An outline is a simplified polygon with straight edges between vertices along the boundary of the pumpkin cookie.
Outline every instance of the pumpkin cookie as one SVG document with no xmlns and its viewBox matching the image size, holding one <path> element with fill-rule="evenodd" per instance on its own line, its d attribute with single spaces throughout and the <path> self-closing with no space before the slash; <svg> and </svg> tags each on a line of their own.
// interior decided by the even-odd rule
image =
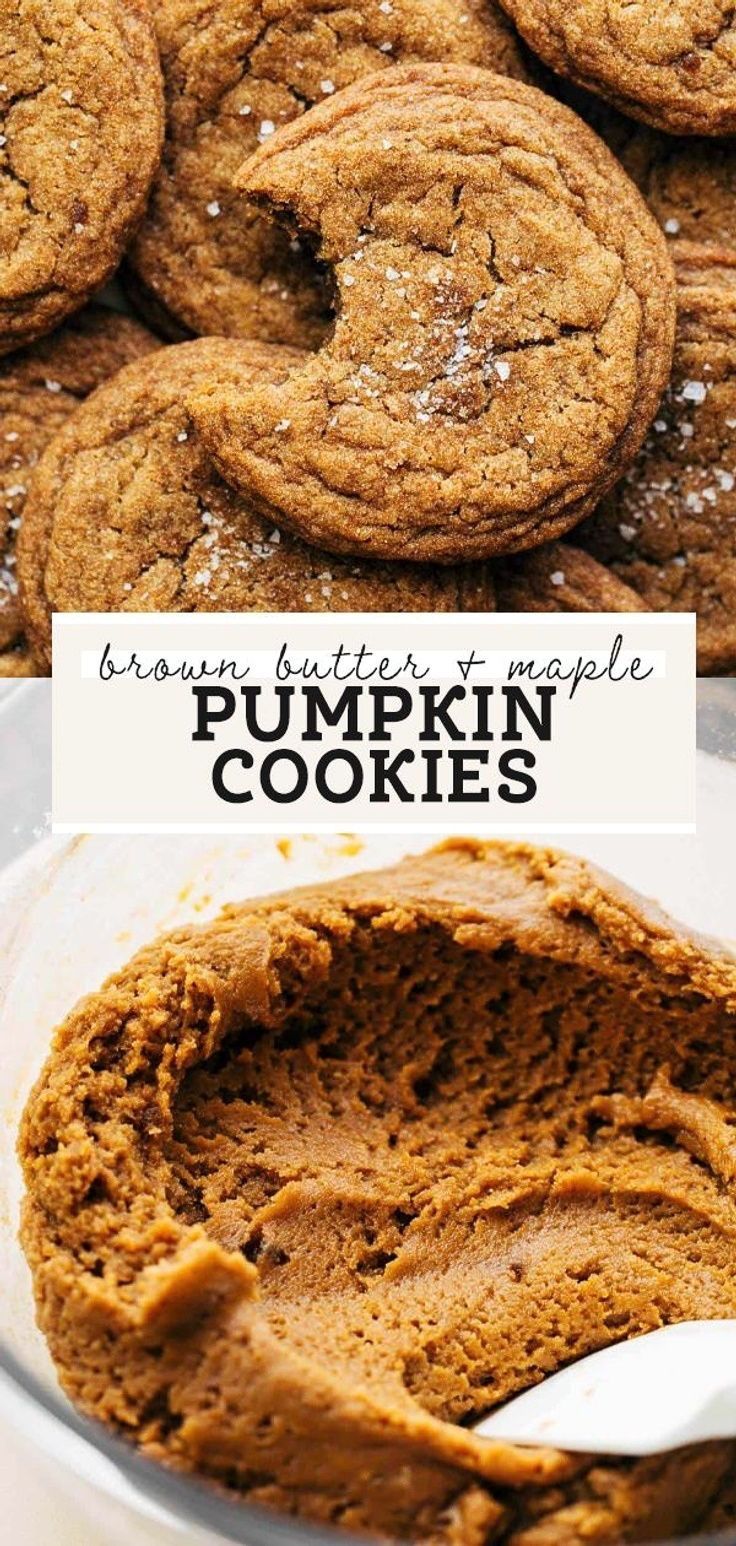
<svg viewBox="0 0 736 1546">
<path fill-rule="evenodd" d="M 102 307 L 91 306 L 49 338 L 5 358 L 0 365 L 0 508 L 4 514 L 0 529 L 0 676 L 34 675 L 34 663 L 26 646 L 16 578 L 16 535 L 21 524 L 30 477 L 45 447 L 83 398 L 128 362 L 158 347 L 158 341 L 136 323 Z"/>
<path fill-rule="evenodd" d="M 501 0 L 529 45 L 555 72 L 598 94 L 631 116 L 673 134 L 722 135 L 736 133 L 736 14 L 731 0 L 640 0 L 636 5 L 627 0 Z"/>
<path fill-rule="evenodd" d="M 640 189 L 668 238 L 736 246 L 736 139 L 676 138 L 630 119 L 602 100 L 544 71 L 544 86 L 581 116 L 608 145 Z"/>
<path fill-rule="evenodd" d="M 334 332 L 323 347 L 276 389 L 264 383 L 210 387 L 193 398 L 192 412 L 225 478 L 271 507 L 308 539 L 335 550 L 398 558 L 455 561 L 521 549 L 561 534 L 586 514 L 636 454 L 668 377 L 674 321 L 674 282 L 664 240 L 640 196 L 600 140 L 572 112 L 525 84 L 468 67 L 408 66 L 359 82 L 276 135 L 244 168 L 239 181 L 251 194 L 287 212 L 333 266 L 341 303 Z"/>
<path fill-rule="evenodd" d="M 277 346 L 217 339 L 175 345 L 128 367 L 94 394 L 51 443 L 38 469 L 26 510 L 19 547 L 19 567 L 24 611 L 35 652 L 46 667 L 50 661 L 51 613 L 58 610 L 210 611 L 486 611 L 493 607 L 492 583 L 484 568 L 459 573 L 339 561 L 308 548 L 261 518 L 217 477 L 182 405 L 187 388 L 214 377 L 222 382 L 245 379 L 279 381 L 299 357 Z"/>
<path fill-rule="evenodd" d="M 676 140 L 641 127 L 631 138 L 621 158 L 626 169 L 640 188 L 666 235 L 671 238 L 736 246 L 736 143 L 732 140 Z"/>
<path fill-rule="evenodd" d="M 494 568 L 494 578 L 497 610 L 505 612 L 545 612 L 574 613 L 629 612 L 646 610 L 639 595 L 607 568 L 585 552 L 567 543 L 555 542 L 499 562 Z"/>
<path fill-rule="evenodd" d="M 640 594 L 649 610 L 694 611 L 698 613 L 698 668 L 701 674 L 736 671 L 736 254 L 684 243 L 675 247 L 678 282 L 678 331 L 672 380 L 638 460 L 578 535 L 588 548 Z"/>
<path fill-rule="evenodd" d="M 195 0 L 157 0 L 155 19 L 166 83 L 167 131 L 163 161 L 132 258 L 146 287 L 191 331 L 268 339 L 307 347 L 316 345 L 325 333 L 331 292 L 297 240 L 264 219 L 258 207 L 238 196 L 232 182 L 241 163 L 278 128 L 362 75 L 407 59 L 463 61 L 522 76 L 524 71 L 515 33 L 494 0 L 359 0 L 349 6 L 331 0 L 227 0 L 204 14 Z"/>
<path fill-rule="evenodd" d="M 112 273 L 142 212 L 160 154 L 163 120 L 161 76 L 152 24 L 143 0 L 0 0 L 0 169 L 4 189 L 0 217 L 0 354 L 44 333 L 81 305 Z"/>
</svg>

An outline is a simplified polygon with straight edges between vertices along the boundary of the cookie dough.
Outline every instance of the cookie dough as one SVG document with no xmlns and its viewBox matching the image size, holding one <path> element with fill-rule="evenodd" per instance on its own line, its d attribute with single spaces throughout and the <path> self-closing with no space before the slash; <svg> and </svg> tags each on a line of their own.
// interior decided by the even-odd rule
<svg viewBox="0 0 736 1546">
<path fill-rule="evenodd" d="M 330 340 L 280 385 L 211 386 L 192 398 L 192 413 L 224 477 L 272 508 L 302 535 L 330 549 L 397 558 L 458 561 L 534 546 L 571 528 L 626 468 L 646 432 L 669 373 L 674 316 L 671 266 L 663 237 L 639 195 L 601 142 L 572 113 L 530 86 L 470 68 L 418 64 L 359 81 L 281 132 L 245 165 L 240 181 L 252 195 L 291 214 L 299 231 L 319 239 L 321 255 L 333 266 L 341 304 Z"/>
<path fill-rule="evenodd" d="M 726 135 L 736 133 L 736 14 L 731 0 L 640 0 L 634 5 L 628 0 L 501 0 L 529 45 L 553 70 L 601 96 L 631 116 L 672 134 Z"/>
<path fill-rule="evenodd" d="M 549 543 L 531 552 L 500 561 L 494 568 L 497 610 L 507 612 L 627 612 L 644 610 L 644 604 L 636 593 L 610 570 L 583 551 L 568 543 Z"/>
<path fill-rule="evenodd" d="M 736 1444 L 710 1444 L 648 1461 L 590 1461 L 478 1438 L 469 1423 L 572 1358 L 670 1321 L 736 1315 L 733 1099 L 736 1050 L 736 959 L 694 936 L 587 864 L 544 849 L 455 841 L 392 869 L 232 907 L 208 926 L 182 929 L 146 948 L 65 1020 L 24 1115 L 20 1146 L 27 1187 L 22 1237 L 34 1278 L 38 1315 L 66 1391 L 83 1409 L 135 1441 L 148 1455 L 218 1480 L 254 1502 L 373 1535 L 480 1546 L 490 1539 L 531 1546 L 669 1538 L 701 1525 L 728 1490 Z"/>
<path fill-rule="evenodd" d="M 142 212 L 161 151 L 163 116 L 161 72 L 151 20 L 145 0 L 0 0 L 0 166 L 3 194 L 0 210 L 0 354 L 49 331 L 72 311 L 79 308 L 113 271 Z"/>
<path fill-rule="evenodd" d="M 0 676 L 34 675 L 36 663 L 26 645 L 16 571 L 16 543 L 32 473 L 48 441 L 60 429 L 81 400 L 126 363 L 158 348 L 158 341 L 137 323 L 101 306 L 90 306 L 52 336 L 6 358 L 0 364 L 0 509 L 4 518 L 0 524 Z"/>
<path fill-rule="evenodd" d="M 683 243 L 675 248 L 678 279 L 678 332 L 672 380 L 638 460 L 592 518 L 578 533 L 578 540 L 641 596 L 649 610 L 698 612 L 698 671 L 703 674 L 736 671 L 736 255 L 729 251 Z"/>
<path fill-rule="evenodd" d="M 290 350 L 254 342 L 205 338 L 165 349 L 128 367 L 93 395 L 52 442 L 38 468 L 27 503 L 17 556 L 24 613 L 35 654 L 49 668 L 53 611 L 427 611 L 490 610 L 493 606 L 493 583 L 485 565 L 462 571 L 358 563 L 317 552 L 263 519 L 217 476 L 183 406 L 187 391 L 204 382 L 280 381 L 300 357 Z"/>
<path fill-rule="evenodd" d="M 350 6 L 335 0 L 228 0 L 204 14 L 197 0 L 159 0 L 153 11 L 166 80 L 167 134 L 162 165 L 132 258 L 147 288 L 193 332 L 260 338 L 309 347 L 321 341 L 328 324 L 332 291 L 299 242 L 267 220 L 255 205 L 240 197 L 232 184 L 239 167 L 275 130 L 361 76 L 406 59 L 445 60 L 475 64 L 520 76 L 525 73 L 514 30 L 494 0 L 354 0 Z"/>
</svg>

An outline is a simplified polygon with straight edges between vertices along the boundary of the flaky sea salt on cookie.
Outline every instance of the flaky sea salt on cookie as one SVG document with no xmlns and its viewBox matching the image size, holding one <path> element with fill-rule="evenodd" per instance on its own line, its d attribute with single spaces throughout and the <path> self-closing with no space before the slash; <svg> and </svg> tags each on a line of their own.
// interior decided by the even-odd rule
<svg viewBox="0 0 736 1546">
<path fill-rule="evenodd" d="M 348 7 L 326 0 L 230 0 L 204 10 L 197 0 L 158 0 L 153 10 L 166 83 L 167 129 L 163 160 L 143 226 L 130 258 L 147 290 L 192 332 L 263 338 L 306 347 L 316 345 L 326 332 L 331 292 L 300 242 L 267 221 L 258 207 L 237 193 L 233 180 L 242 161 L 287 123 L 363 75 L 410 60 L 462 61 L 522 77 L 526 74 L 516 33 L 495 0 L 353 0 Z"/>
<path fill-rule="evenodd" d="M 641 191 L 668 239 L 736 246 L 736 139 L 670 135 L 627 117 L 603 99 L 547 72 L 544 87 L 580 115 L 610 148 Z"/>
<path fill-rule="evenodd" d="M 158 347 L 158 340 L 136 322 L 115 312 L 93 304 L 49 337 L 0 360 L 0 676 L 34 675 L 37 665 L 28 649 L 19 594 L 16 555 L 17 540 L 34 471 L 45 447 L 85 397 L 124 365 Z"/>
<path fill-rule="evenodd" d="M 650 610 L 696 612 L 698 620 L 698 667 L 701 674 L 736 671 L 736 256 L 732 251 L 680 242 L 675 248 L 678 283 L 678 331 L 672 379 L 645 443 L 634 465 L 579 533 L 579 540 L 637 592 Z"/>
<path fill-rule="evenodd" d="M 578 0 L 500 0 L 531 47 L 554 71 L 599 94 L 628 114 L 673 134 L 723 135 L 736 133 L 736 11 L 729 0 Z"/>
<path fill-rule="evenodd" d="M 261 516 L 217 476 L 183 406 L 187 391 L 213 380 L 225 385 L 244 380 L 279 383 L 302 357 L 289 349 L 246 341 L 203 339 L 167 348 L 123 370 L 89 399 L 49 446 L 37 470 L 26 507 L 19 545 L 19 572 L 24 610 L 34 649 L 44 665 L 49 665 L 53 611 L 251 611 L 372 612 L 492 610 L 494 585 L 485 565 L 462 571 L 363 563 L 332 557 L 307 546 Z"/>
<path fill-rule="evenodd" d="M 272 138 L 242 170 L 240 184 L 267 209 L 282 211 L 333 268 L 340 303 L 334 333 L 277 388 L 250 382 L 192 393 L 192 412 L 222 474 L 310 540 L 338 551 L 396 558 L 459 561 L 522 549 L 560 535 L 581 519 L 632 460 L 651 420 L 669 372 L 674 322 L 674 281 L 664 238 L 637 191 L 599 139 L 570 111 L 528 85 L 468 67 L 417 65 L 359 81 Z"/>
<path fill-rule="evenodd" d="M 0 208 L 0 354 L 47 332 L 78 307 L 110 276 L 141 216 L 160 153 L 163 129 L 162 77 L 151 20 L 143 0 L 0 0 L 0 170 L 3 192 Z"/>
<path fill-rule="evenodd" d="M 599 613 L 644 611 L 645 605 L 641 598 L 612 571 L 585 552 L 568 542 L 554 542 L 501 561 L 494 568 L 497 609 L 504 612 L 522 612 Z"/>
</svg>

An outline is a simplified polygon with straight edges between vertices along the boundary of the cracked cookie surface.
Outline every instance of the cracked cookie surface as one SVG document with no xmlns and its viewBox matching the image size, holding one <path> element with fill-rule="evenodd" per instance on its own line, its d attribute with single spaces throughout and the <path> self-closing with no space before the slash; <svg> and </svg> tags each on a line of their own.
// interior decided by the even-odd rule
<svg viewBox="0 0 736 1546">
<path fill-rule="evenodd" d="M 675 247 L 678 282 L 678 330 L 672 379 L 638 460 L 578 534 L 580 542 L 636 591 L 652 611 L 696 611 L 698 620 L 698 673 L 736 672 L 736 254 L 682 242 Z"/>
<path fill-rule="evenodd" d="M 634 5 L 627 0 L 501 0 L 531 48 L 557 73 L 606 98 L 626 113 L 673 134 L 723 135 L 736 133 L 736 9 L 731 0 L 640 0 Z"/>
<path fill-rule="evenodd" d="M 262 518 L 218 477 L 183 408 L 185 396 L 200 381 L 279 381 L 301 356 L 289 349 L 238 340 L 204 339 L 165 348 L 124 370 L 92 396 L 51 443 L 38 468 L 27 505 L 19 543 L 19 572 L 24 611 L 35 653 L 48 666 L 53 611 L 419 611 L 490 610 L 493 606 L 493 584 L 484 565 L 467 572 L 361 564 L 315 551 Z"/>
<path fill-rule="evenodd" d="M 278 388 L 209 389 L 192 398 L 192 413 L 225 478 L 274 509 L 299 533 L 328 548 L 405 559 L 464 560 L 533 546 L 574 526 L 629 463 L 643 438 L 668 375 L 674 319 L 674 283 L 665 241 L 637 191 L 599 139 L 573 114 L 532 87 L 482 70 L 427 65 L 404 67 L 362 80 L 283 130 L 243 167 L 240 182 L 252 195 L 288 213 L 298 229 L 319 240 L 321 255 L 333 268 L 340 302 L 331 338 Z"/>
<path fill-rule="evenodd" d="M 465 61 L 521 76 L 525 73 L 513 28 L 493 0 L 270 0 L 226 0 L 204 16 L 197 0 L 157 0 L 154 15 L 166 82 L 167 130 L 163 160 L 132 258 L 147 288 L 193 332 L 264 338 L 307 347 L 318 344 L 328 325 L 330 291 L 307 253 L 233 188 L 239 166 L 272 132 L 360 76 L 406 59 Z"/>
<path fill-rule="evenodd" d="M 0 676 L 33 675 L 37 668 L 26 642 L 16 574 L 16 547 L 29 485 L 35 468 L 47 444 L 85 397 L 125 364 L 159 347 L 158 341 L 137 323 L 101 306 L 90 306 L 63 326 L 57 333 L 3 359 L 0 363 L 0 609 Z"/>
<path fill-rule="evenodd" d="M 550 74 L 544 76 L 544 87 L 580 115 L 605 142 L 640 189 L 668 239 L 736 247 L 736 140 L 730 137 L 718 138 L 672 136 L 630 119 L 602 99 Z"/>
<path fill-rule="evenodd" d="M 706 1524 L 733 1491 L 735 1443 L 715 1443 L 641 1461 L 576 1458 L 482 1439 L 468 1425 L 506 1397 L 592 1350 L 681 1319 L 736 1316 L 733 1108 L 736 1047 L 736 961 L 712 942 L 694 937 L 589 864 L 545 849 L 456 841 L 390 869 L 229 907 L 217 921 L 155 941 L 67 1017 L 25 1112 L 20 1143 L 27 1190 L 22 1237 L 33 1272 L 38 1316 L 68 1395 L 156 1458 L 219 1481 L 253 1502 L 376 1537 L 458 1546 L 557 1546 L 673 1539 Z"/>
<path fill-rule="evenodd" d="M 86 300 L 112 273 L 142 212 L 160 153 L 163 125 L 161 72 L 150 16 L 143 0 L 11 0 L 0 0 L 0 169 L 3 191 L 0 209 L 0 353 L 8 351 L 48 331 Z"/>
</svg>

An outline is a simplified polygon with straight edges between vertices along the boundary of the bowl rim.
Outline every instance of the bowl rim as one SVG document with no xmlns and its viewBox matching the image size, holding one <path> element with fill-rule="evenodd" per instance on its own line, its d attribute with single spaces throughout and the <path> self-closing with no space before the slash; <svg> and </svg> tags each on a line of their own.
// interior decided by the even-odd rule
<svg viewBox="0 0 736 1546">
<path fill-rule="evenodd" d="M 122 1481 L 158 1514 L 217 1533 L 221 1540 L 251 1546 L 303 1546 L 306 1542 L 316 1546 L 333 1546 L 339 1541 L 358 1544 L 358 1537 L 329 1525 L 321 1526 L 245 1501 L 234 1500 L 205 1481 L 151 1460 L 95 1420 L 87 1418 L 22 1365 L 17 1357 L 0 1340 L 0 1413 L 13 1404 L 14 1396 L 19 1395 L 31 1412 L 36 1408 L 57 1429 L 60 1445 L 71 1436 L 74 1444 L 63 1449 L 71 1470 L 80 1470 L 79 1462 L 84 1455 L 88 1462 L 99 1456 L 118 1472 Z M 90 1479 L 104 1491 L 105 1481 L 103 1473 Z"/>
</svg>

